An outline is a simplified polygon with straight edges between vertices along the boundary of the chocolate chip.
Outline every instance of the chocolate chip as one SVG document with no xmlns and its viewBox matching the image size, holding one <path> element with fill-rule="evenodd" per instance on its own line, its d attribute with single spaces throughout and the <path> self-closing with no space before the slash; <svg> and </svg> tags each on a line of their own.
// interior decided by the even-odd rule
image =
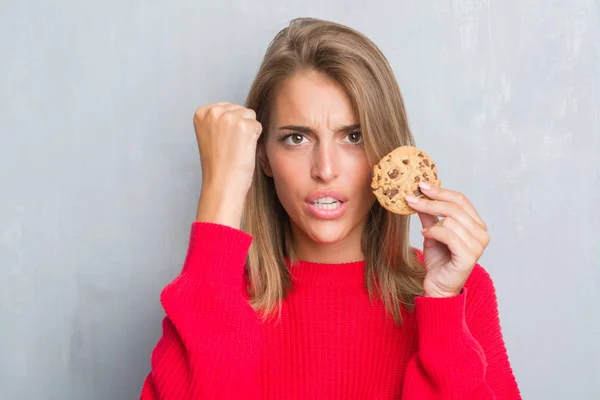
<svg viewBox="0 0 600 400">
<path fill-rule="evenodd" d="M 429 182 L 430 178 L 429 177 L 425 177 L 425 181 Z"/>
<path fill-rule="evenodd" d="M 423 161 L 426 166 L 429 167 L 430 165 L 429 161 L 426 159 L 423 160 Z"/>
<path fill-rule="evenodd" d="M 405 159 L 401 162 L 404 162 L 402 163 L 406 165 L 409 164 L 409 160 L 407 159 Z"/>
<path fill-rule="evenodd" d="M 397 169 L 393 169 L 389 171 L 388 172 L 388 176 L 393 179 L 397 178 L 399 174 L 399 171 Z"/>
<path fill-rule="evenodd" d="M 399 190 L 395 188 L 390 190 L 388 196 L 390 200 L 396 195 L 399 193 Z"/>
<path fill-rule="evenodd" d="M 432 164 L 431 167 L 432 169 L 435 168 L 435 164 Z"/>
<path fill-rule="evenodd" d="M 413 191 L 413 193 L 415 196 L 419 196 L 423 195 L 423 194 L 420 189 L 417 189 Z"/>
<path fill-rule="evenodd" d="M 423 153 L 421 151 L 419 154 L 418 152 L 418 157 L 424 157 Z"/>
<path fill-rule="evenodd" d="M 427 177 L 428 175 L 428 173 L 427 172 L 423 172 L 423 177 Z"/>
<path fill-rule="evenodd" d="M 414 179 L 414 183 L 418 182 L 422 179 L 421 178 L 420 176 L 416 176 Z"/>
<path fill-rule="evenodd" d="M 437 181 L 438 177 L 438 176 L 436 172 L 433 172 L 434 176 Z"/>
</svg>

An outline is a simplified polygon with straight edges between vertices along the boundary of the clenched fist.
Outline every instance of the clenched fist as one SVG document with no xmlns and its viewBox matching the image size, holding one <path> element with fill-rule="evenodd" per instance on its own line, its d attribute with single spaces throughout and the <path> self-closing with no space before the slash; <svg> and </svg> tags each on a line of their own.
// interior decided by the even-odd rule
<svg viewBox="0 0 600 400">
<path fill-rule="evenodd" d="M 244 200 L 252 181 L 255 165 L 255 157 L 257 141 L 262 131 L 262 125 L 257 121 L 255 112 L 242 106 L 224 102 L 220 102 L 198 108 L 194 115 L 193 121 L 200 154 L 202 173 L 202 192 L 198 210 L 197 219 L 229 225 L 238 228 Z"/>
</svg>

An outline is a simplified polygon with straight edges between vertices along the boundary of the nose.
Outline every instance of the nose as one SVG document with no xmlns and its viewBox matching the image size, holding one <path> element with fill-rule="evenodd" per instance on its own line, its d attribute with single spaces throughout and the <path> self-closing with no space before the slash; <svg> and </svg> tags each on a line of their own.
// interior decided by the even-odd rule
<svg viewBox="0 0 600 400">
<path fill-rule="evenodd" d="M 337 147 L 333 143 L 321 142 L 314 147 L 312 161 L 311 172 L 312 178 L 326 183 L 335 180 L 339 175 L 339 156 Z"/>
</svg>

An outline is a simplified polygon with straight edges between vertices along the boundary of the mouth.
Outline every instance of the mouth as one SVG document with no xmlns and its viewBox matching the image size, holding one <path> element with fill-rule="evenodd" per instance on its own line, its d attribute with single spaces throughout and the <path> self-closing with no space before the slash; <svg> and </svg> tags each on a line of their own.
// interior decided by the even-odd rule
<svg viewBox="0 0 600 400">
<path fill-rule="evenodd" d="M 315 218 L 328 220 L 340 218 L 346 212 L 348 199 L 341 193 L 333 190 L 326 191 L 318 191 L 309 196 L 306 200 L 308 210 Z"/>
<path fill-rule="evenodd" d="M 322 197 L 310 202 L 310 204 L 320 209 L 327 210 L 334 210 L 341 206 L 344 202 L 340 200 L 333 197 Z"/>
</svg>

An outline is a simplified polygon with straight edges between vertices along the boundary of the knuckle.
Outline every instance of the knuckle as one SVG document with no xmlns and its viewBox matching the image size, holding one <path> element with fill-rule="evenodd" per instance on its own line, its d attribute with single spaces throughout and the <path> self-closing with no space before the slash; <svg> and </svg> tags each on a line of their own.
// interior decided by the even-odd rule
<svg viewBox="0 0 600 400">
<path fill-rule="evenodd" d="M 249 108 L 245 109 L 247 110 L 247 114 L 249 115 L 249 118 L 256 119 L 256 114 L 255 110 Z"/>
<path fill-rule="evenodd" d="M 455 216 L 459 213 L 460 213 L 462 209 L 462 205 L 452 204 L 450 206 L 450 214 L 455 215 Z"/>
<path fill-rule="evenodd" d="M 203 107 L 199 107 L 195 110 L 193 118 L 196 119 L 201 119 L 206 114 L 206 110 L 207 111 L 205 106 L 201 106 Z"/>
<path fill-rule="evenodd" d="M 234 121 L 236 127 L 243 131 L 247 131 L 251 129 L 248 128 L 251 126 L 249 122 L 252 122 L 243 118 L 238 118 L 238 119 Z"/>
<path fill-rule="evenodd" d="M 213 106 L 209 108 L 207 112 L 207 115 L 212 118 L 217 118 L 219 114 L 220 110 L 219 106 Z"/>
<path fill-rule="evenodd" d="M 238 126 L 240 122 L 240 119 L 236 117 L 236 115 L 229 111 L 227 111 L 223 113 L 221 117 L 227 124 Z"/>
<path fill-rule="evenodd" d="M 462 242 L 461 236 L 453 229 L 449 229 L 449 234 L 450 236 L 453 241 L 458 243 Z"/>
<path fill-rule="evenodd" d="M 490 243 L 491 239 L 490 235 L 486 232 L 484 236 L 484 245 L 487 247 L 488 244 Z"/>
<path fill-rule="evenodd" d="M 263 128 L 261 123 L 258 121 L 252 121 L 253 131 L 257 133 L 258 133 L 262 132 Z"/>
<path fill-rule="evenodd" d="M 457 198 L 457 202 L 461 207 L 461 208 L 465 206 L 468 202 L 468 200 L 466 196 L 462 193 L 458 193 Z"/>
<path fill-rule="evenodd" d="M 417 203 L 415 204 L 422 206 L 420 207 L 426 210 L 430 210 L 433 206 L 433 201 L 432 201 L 428 199 L 419 199 L 421 200 Z"/>
<path fill-rule="evenodd" d="M 253 132 L 257 130 L 258 128 L 262 126 L 258 121 L 249 119 L 243 119 L 241 122 L 244 127 L 247 131 L 251 131 Z"/>
</svg>

